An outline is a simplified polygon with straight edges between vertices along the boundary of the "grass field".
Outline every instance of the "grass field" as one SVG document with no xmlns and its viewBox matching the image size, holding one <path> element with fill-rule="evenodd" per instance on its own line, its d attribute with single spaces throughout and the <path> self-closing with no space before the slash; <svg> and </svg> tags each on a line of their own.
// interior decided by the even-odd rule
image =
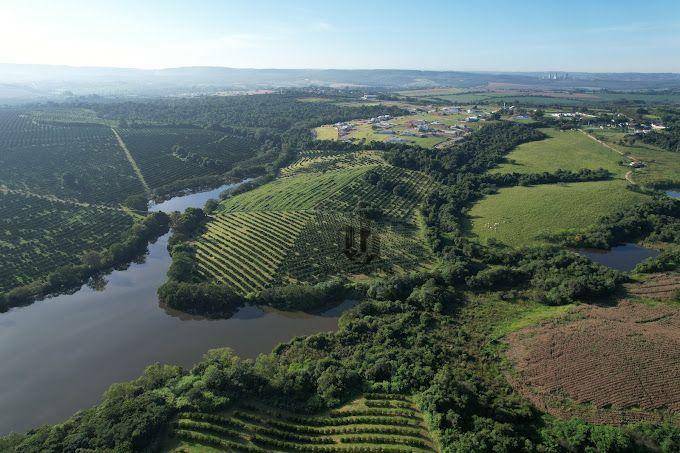
<svg viewBox="0 0 680 453">
<path fill-rule="evenodd" d="M 315 416 L 302 415 L 253 404 L 246 404 L 232 410 L 218 414 L 195 412 L 181 413 L 174 422 L 165 450 L 190 453 L 221 451 L 277 452 L 286 451 L 353 452 L 429 452 L 436 451 L 422 414 L 410 397 L 390 394 L 368 394 L 340 408 Z"/>
<path fill-rule="evenodd" d="M 336 127 L 331 125 L 325 125 L 319 127 L 315 129 L 315 135 L 318 140 L 338 140 L 338 131 Z"/>
<path fill-rule="evenodd" d="M 628 169 L 620 164 L 622 156 L 591 139 L 579 131 L 561 131 L 554 129 L 543 129 L 541 130 L 550 137 L 544 140 L 525 143 L 519 146 L 507 156 L 507 163 L 502 164 L 491 172 L 498 173 L 509 173 L 513 172 L 522 173 L 554 172 L 559 169 L 576 171 L 585 168 L 593 169 L 604 168 L 615 174 L 623 176 Z"/>
<path fill-rule="evenodd" d="M 483 241 L 492 238 L 509 245 L 518 246 L 541 242 L 540 235 L 545 234 L 552 234 L 568 229 L 581 229 L 593 225 L 599 217 L 630 205 L 645 198 L 645 196 L 626 189 L 626 182 L 618 180 L 567 184 L 543 185 L 529 187 L 513 187 L 500 189 L 498 193 L 487 197 L 476 204 L 470 211 L 472 223 L 471 234 Z"/>
</svg>

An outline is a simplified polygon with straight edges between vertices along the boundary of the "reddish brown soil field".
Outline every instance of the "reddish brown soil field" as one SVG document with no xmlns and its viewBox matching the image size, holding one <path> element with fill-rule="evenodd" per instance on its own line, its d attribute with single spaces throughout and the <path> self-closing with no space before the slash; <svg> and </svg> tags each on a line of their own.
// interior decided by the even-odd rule
<svg viewBox="0 0 680 453">
<path fill-rule="evenodd" d="M 651 275 L 649 279 L 641 283 L 634 283 L 625 285 L 629 294 L 639 297 L 659 299 L 676 299 L 680 293 L 680 274 L 676 273 L 660 273 Z"/>
<path fill-rule="evenodd" d="M 508 356 L 516 368 L 507 375 L 513 386 L 538 407 L 558 417 L 578 416 L 593 422 L 619 424 L 642 420 L 657 420 L 666 415 L 680 413 L 680 310 L 674 307 L 660 304 L 654 307 L 640 303 L 623 301 L 616 307 L 578 306 L 563 318 L 557 319 L 513 333 L 508 338 L 509 345 Z"/>
</svg>

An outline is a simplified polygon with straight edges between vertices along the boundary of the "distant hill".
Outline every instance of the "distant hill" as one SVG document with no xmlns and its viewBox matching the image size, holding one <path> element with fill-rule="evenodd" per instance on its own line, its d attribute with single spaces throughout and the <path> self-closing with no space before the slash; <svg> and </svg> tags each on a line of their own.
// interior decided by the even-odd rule
<svg viewBox="0 0 680 453">
<path fill-rule="evenodd" d="M 270 88 L 318 86 L 333 87 L 359 87 L 393 89 L 438 87 L 485 88 L 491 84 L 503 86 L 517 86 L 527 89 L 602 89 L 623 90 L 680 89 L 680 74 L 624 73 L 592 73 L 536 72 L 528 73 L 431 71 L 380 69 L 376 70 L 304 69 L 244 69 L 221 67 L 185 67 L 154 70 L 119 68 L 0 64 L 0 103 L 22 100 L 40 100 L 57 99 L 72 95 L 137 96 L 208 94 L 223 90 L 246 90 Z"/>
</svg>

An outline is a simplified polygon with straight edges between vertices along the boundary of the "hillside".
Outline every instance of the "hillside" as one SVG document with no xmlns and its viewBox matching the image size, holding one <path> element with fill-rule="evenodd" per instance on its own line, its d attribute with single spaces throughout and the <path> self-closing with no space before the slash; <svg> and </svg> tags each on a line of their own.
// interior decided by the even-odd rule
<svg viewBox="0 0 680 453">
<path fill-rule="evenodd" d="M 255 189 L 229 198 L 220 204 L 203 234 L 196 241 L 196 257 L 199 271 L 206 279 L 220 281 L 241 294 L 275 285 L 303 282 L 315 283 L 336 275 L 369 274 L 380 271 L 400 271 L 417 268 L 427 262 L 430 252 L 422 244 L 417 208 L 432 188 L 434 181 L 420 173 L 396 168 L 382 161 L 378 152 L 364 152 L 333 154 L 309 153 L 281 171 L 282 177 Z M 371 247 L 376 247 L 372 258 L 346 255 L 346 228 L 354 228 L 357 232 L 356 242 L 361 228 L 369 228 Z M 370 217 L 356 209 L 370 209 Z"/>
</svg>

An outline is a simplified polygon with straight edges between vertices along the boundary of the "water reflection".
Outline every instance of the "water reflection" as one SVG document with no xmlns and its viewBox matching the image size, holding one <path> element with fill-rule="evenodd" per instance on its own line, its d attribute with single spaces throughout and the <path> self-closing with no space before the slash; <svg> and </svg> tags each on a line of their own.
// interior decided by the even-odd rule
<svg viewBox="0 0 680 453">
<path fill-rule="evenodd" d="M 95 404 L 110 384 L 135 378 L 150 364 L 156 362 L 178 364 L 189 368 L 210 348 L 229 347 L 242 357 L 253 357 L 270 351 L 278 344 L 297 336 L 336 330 L 339 314 L 352 305 L 351 301 L 319 314 L 284 312 L 269 308 L 243 307 L 230 319 L 211 320 L 159 307 L 156 290 L 164 282 L 170 259 L 167 249 L 168 233 L 149 246 L 149 253 L 141 263 L 133 263 L 124 270 L 116 270 L 105 277 L 108 282 L 102 290 L 103 279 L 83 287 L 69 295 L 60 295 L 0 314 L 0 404 L 0 434 L 26 430 L 37 425 L 62 421 L 77 411 Z M 189 201 L 173 199 L 158 205 L 170 209 L 188 208 Z M 191 204 L 212 198 L 191 193 Z"/>
<path fill-rule="evenodd" d="M 650 249 L 634 244 L 624 244 L 624 245 L 613 247 L 609 250 L 587 249 L 581 249 L 577 252 L 587 257 L 593 261 L 624 272 L 628 272 L 635 268 L 636 265 L 648 258 L 657 256 L 660 252 L 658 250 Z"/>
<path fill-rule="evenodd" d="M 182 212 L 189 207 L 203 207 L 207 201 L 211 199 L 219 199 L 219 195 L 224 191 L 238 186 L 252 179 L 247 179 L 238 183 L 226 184 L 214 189 L 207 191 L 189 194 L 172 198 L 160 203 L 151 203 L 149 206 L 149 211 L 154 212 L 161 211 L 169 213 L 171 212 L 178 211 Z"/>
</svg>

